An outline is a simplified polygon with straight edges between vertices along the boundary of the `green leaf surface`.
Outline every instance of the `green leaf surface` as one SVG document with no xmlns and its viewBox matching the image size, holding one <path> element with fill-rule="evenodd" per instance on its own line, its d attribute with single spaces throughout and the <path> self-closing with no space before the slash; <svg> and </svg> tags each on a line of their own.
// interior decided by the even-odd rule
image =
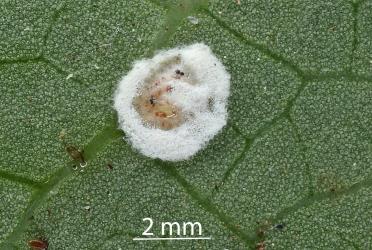
<svg viewBox="0 0 372 250">
<path fill-rule="evenodd" d="M 0 250 L 29 249 L 27 241 L 37 239 L 48 240 L 50 250 L 57 249 L 254 249 L 264 245 L 265 249 L 371 249 L 372 137 L 372 0 L 351 1 L 269 0 L 261 1 L 207 0 L 73 1 L 18 1 L 6 0 L 0 2 L 0 219 Z M 232 77 L 228 124 L 206 147 L 189 160 L 173 163 L 150 159 L 137 152 L 122 138 L 124 134 L 117 129 L 115 112 L 112 107 L 112 96 L 118 82 L 138 59 L 151 56 L 158 50 L 194 43 L 205 42 L 222 62 Z M 147 217 L 154 219 L 153 233 L 161 238 L 161 222 L 201 222 L 204 237 L 212 236 L 212 240 L 168 241 L 134 241 L 149 225 L 141 220 Z M 64 149 L 68 145 L 73 145 L 83 151 L 87 166 L 82 170 Z"/>
</svg>

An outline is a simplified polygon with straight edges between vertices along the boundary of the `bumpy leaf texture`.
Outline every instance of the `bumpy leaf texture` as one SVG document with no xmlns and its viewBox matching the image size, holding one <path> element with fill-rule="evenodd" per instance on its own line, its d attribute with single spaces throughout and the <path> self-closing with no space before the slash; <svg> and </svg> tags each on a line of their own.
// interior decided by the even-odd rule
<svg viewBox="0 0 372 250">
<path fill-rule="evenodd" d="M 136 1 L 71 1 L 5 0 L 0 2 L 0 218 L 0 249 L 29 249 L 28 241 L 38 239 L 48 240 L 50 249 L 329 249 L 371 249 L 372 134 L 372 1 L 269 0 L 159 1 L 142 0 Z M 152 56 L 156 50 L 197 42 L 206 43 L 224 64 L 232 76 L 228 126 L 191 160 L 169 163 L 147 158 L 135 151 L 122 139 L 123 133 L 117 130 L 115 113 L 112 107 L 112 95 L 118 81 L 129 70 L 136 59 Z M 160 222 L 201 222 L 204 235 L 212 240 L 166 241 L 133 241 L 146 229 L 145 216 L 154 219 L 152 232 L 161 238 Z M 83 153 L 87 166 L 82 170 L 78 158 L 72 159 L 64 148 L 72 145 Z"/>
</svg>

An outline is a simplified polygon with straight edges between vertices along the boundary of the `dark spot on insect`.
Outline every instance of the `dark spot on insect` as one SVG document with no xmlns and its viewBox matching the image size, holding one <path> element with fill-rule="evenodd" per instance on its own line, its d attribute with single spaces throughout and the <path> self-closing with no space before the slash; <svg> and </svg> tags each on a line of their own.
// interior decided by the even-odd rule
<svg viewBox="0 0 372 250">
<path fill-rule="evenodd" d="M 332 192 L 335 192 L 337 190 L 334 188 L 330 188 L 331 193 Z"/>
<path fill-rule="evenodd" d="M 184 72 L 183 72 L 178 69 L 174 72 L 178 75 L 184 76 Z"/>
<path fill-rule="evenodd" d="M 285 226 L 284 224 L 276 224 L 275 226 L 274 224 L 274 228 L 281 230 L 283 230 Z"/>
<path fill-rule="evenodd" d="M 208 98 L 208 109 L 211 111 L 213 111 L 214 104 L 214 100 L 212 98 Z"/>
<path fill-rule="evenodd" d="M 34 239 L 36 240 L 32 240 L 28 241 L 28 246 L 33 250 L 47 250 L 48 248 L 48 242 L 46 240 L 40 239 Z"/>
<path fill-rule="evenodd" d="M 74 161 L 77 161 L 81 163 L 85 163 L 84 157 L 83 152 L 84 154 L 83 150 L 80 150 L 76 147 L 72 145 L 69 145 L 65 147 L 67 152 Z"/>
<path fill-rule="evenodd" d="M 167 92 L 172 92 L 173 88 L 172 86 L 167 86 L 166 89 Z"/>
<path fill-rule="evenodd" d="M 155 106 L 155 102 L 156 100 L 154 96 L 151 96 L 149 101 L 152 106 Z"/>
<path fill-rule="evenodd" d="M 113 168 L 112 164 L 108 163 L 106 166 L 109 170 L 113 170 Z"/>
</svg>

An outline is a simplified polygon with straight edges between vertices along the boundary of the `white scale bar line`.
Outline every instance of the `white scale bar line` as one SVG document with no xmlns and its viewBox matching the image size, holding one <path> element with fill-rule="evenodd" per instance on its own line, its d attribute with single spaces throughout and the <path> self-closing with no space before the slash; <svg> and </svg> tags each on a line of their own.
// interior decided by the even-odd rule
<svg viewBox="0 0 372 250">
<path fill-rule="evenodd" d="M 146 241 L 154 240 L 152 241 L 159 240 L 210 240 L 213 238 L 209 237 L 183 237 L 167 238 L 145 238 L 137 237 L 132 239 L 135 241 Z"/>
</svg>

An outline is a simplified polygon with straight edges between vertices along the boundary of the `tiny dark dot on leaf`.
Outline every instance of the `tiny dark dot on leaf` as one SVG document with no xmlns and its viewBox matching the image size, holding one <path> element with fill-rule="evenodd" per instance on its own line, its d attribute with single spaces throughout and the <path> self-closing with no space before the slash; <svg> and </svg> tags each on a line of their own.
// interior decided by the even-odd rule
<svg viewBox="0 0 372 250">
<path fill-rule="evenodd" d="M 275 228 L 280 230 L 284 229 L 285 225 L 284 227 L 284 224 L 278 224 L 274 226 Z"/>
<path fill-rule="evenodd" d="M 113 168 L 112 164 L 108 163 L 106 166 L 109 170 L 113 170 Z"/>
</svg>

